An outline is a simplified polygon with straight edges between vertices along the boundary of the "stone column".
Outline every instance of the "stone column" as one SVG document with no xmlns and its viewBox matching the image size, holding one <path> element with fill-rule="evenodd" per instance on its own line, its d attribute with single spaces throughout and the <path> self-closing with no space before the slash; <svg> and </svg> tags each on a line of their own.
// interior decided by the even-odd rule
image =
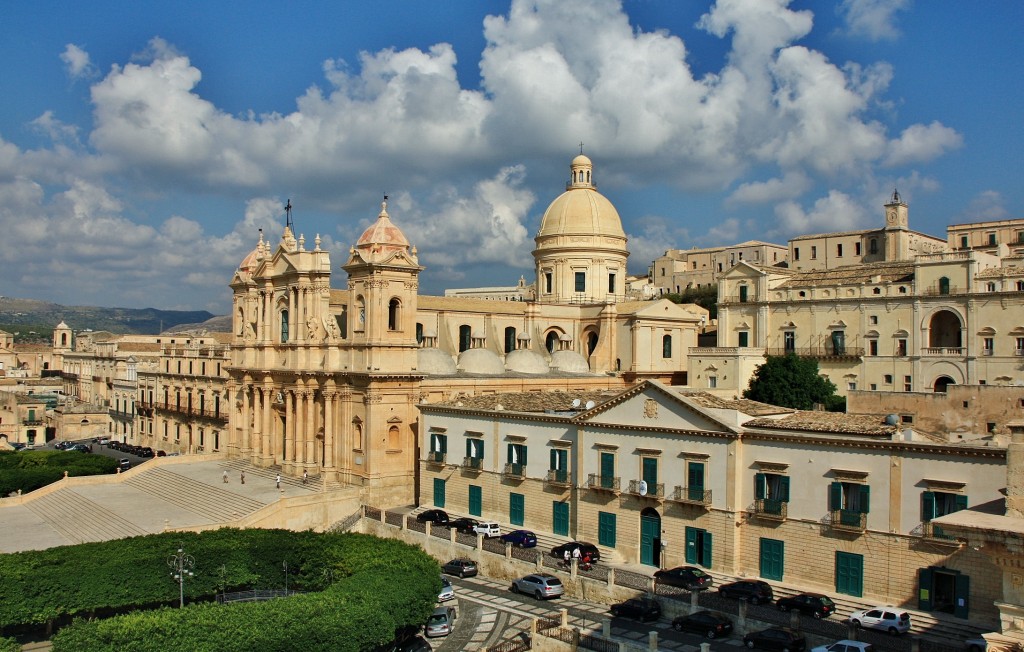
<svg viewBox="0 0 1024 652">
<path fill-rule="evenodd" d="M 252 384 L 245 383 L 241 385 L 242 402 L 240 423 L 241 427 L 238 435 L 240 438 L 239 446 L 240 452 L 243 457 L 248 455 L 252 450 L 251 431 L 252 405 L 251 395 L 252 389 Z"/>
<path fill-rule="evenodd" d="M 250 461 L 254 461 L 261 453 L 262 431 L 260 419 L 262 410 L 261 406 L 262 394 L 262 389 L 252 384 L 251 388 L 252 394 L 252 408 L 251 412 L 252 422 L 252 430 L 250 435 L 251 457 Z"/>
<path fill-rule="evenodd" d="M 329 390 L 324 393 L 324 412 L 325 416 L 324 433 L 324 457 L 321 463 L 323 467 L 329 469 L 335 467 L 334 452 L 334 444 L 336 436 L 334 416 L 336 392 L 332 390 Z"/>
<path fill-rule="evenodd" d="M 263 388 L 262 442 L 261 448 L 262 456 L 265 461 L 269 461 L 271 453 L 271 439 L 273 431 L 271 417 L 272 416 L 271 407 L 274 396 L 274 389 L 271 385 Z"/>
<path fill-rule="evenodd" d="M 294 389 L 288 389 L 284 391 L 285 405 L 285 431 L 283 441 L 277 443 L 277 457 L 281 460 L 282 464 L 290 460 L 293 453 L 291 443 L 294 439 L 295 417 L 295 406 L 296 398 Z"/>
<path fill-rule="evenodd" d="M 316 416 L 315 411 L 316 405 L 314 389 L 308 389 L 306 392 L 306 426 L 303 432 L 304 449 L 304 466 L 307 467 L 315 463 L 314 445 L 316 432 Z"/>
</svg>

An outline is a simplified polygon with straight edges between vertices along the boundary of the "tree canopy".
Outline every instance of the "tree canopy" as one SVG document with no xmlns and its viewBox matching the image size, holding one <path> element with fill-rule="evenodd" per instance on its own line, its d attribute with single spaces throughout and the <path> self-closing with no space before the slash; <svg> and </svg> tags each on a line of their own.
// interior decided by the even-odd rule
<svg viewBox="0 0 1024 652">
<path fill-rule="evenodd" d="M 818 363 L 813 359 L 799 357 L 793 354 L 782 356 L 768 356 L 765 363 L 757 367 L 747 389 L 743 394 L 744 398 L 784 407 L 807 410 L 813 409 L 816 404 L 822 404 L 829 411 L 845 411 L 845 398 L 836 395 L 836 386 L 828 379 L 819 375 Z"/>
</svg>

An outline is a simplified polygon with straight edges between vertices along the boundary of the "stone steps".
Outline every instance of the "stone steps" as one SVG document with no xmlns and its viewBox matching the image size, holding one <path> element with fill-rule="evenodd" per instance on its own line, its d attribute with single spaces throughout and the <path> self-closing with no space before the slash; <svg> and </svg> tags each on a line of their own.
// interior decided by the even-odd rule
<svg viewBox="0 0 1024 652">
<path fill-rule="evenodd" d="M 253 465 L 247 461 L 236 459 L 224 460 L 220 465 L 226 469 L 235 471 L 236 475 L 231 480 L 237 481 L 237 472 L 245 471 L 247 482 L 251 478 L 274 482 L 279 471 L 280 466 L 262 467 Z M 317 490 L 321 488 L 323 483 L 320 475 L 309 475 L 307 484 L 303 484 L 301 477 L 291 476 L 281 473 L 281 486 L 288 486 L 310 490 Z M 326 490 L 337 490 L 346 487 L 340 483 L 331 481 L 327 483 Z"/>
<path fill-rule="evenodd" d="M 56 531 L 73 543 L 95 542 L 149 534 L 126 519 L 70 489 L 61 489 L 46 495 L 26 501 L 24 506 L 42 519 Z"/>
<path fill-rule="evenodd" d="M 264 506 L 263 502 L 226 490 L 200 482 L 179 474 L 160 468 L 153 468 L 125 481 L 127 485 L 131 486 L 191 512 L 201 515 L 215 522 L 235 520 Z"/>
</svg>

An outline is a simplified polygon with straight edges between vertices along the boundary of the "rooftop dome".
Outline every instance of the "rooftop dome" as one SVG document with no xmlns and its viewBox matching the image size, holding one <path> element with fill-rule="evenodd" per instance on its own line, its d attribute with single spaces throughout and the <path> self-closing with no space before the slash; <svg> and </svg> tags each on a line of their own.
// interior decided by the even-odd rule
<svg viewBox="0 0 1024 652">
<path fill-rule="evenodd" d="M 371 249 L 375 251 L 394 250 L 405 250 L 409 249 L 409 243 L 401 230 L 392 223 L 386 209 L 387 203 L 386 198 L 381 205 L 381 210 L 376 221 L 370 227 L 365 230 L 356 243 L 356 248 L 365 249 Z"/>
<path fill-rule="evenodd" d="M 565 191 L 550 204 L 544 213 L 537 238 L 563 234 L 584 234 L 590 236 L 611 236 L 626 238 L 619 214 L 611 202 L 597 191 L 592 176 L 592 163 L 588 157 L 580 154 L 571 162 L 571 177 Z"/>
<path fill-rule="evenodd" d="M 456 364 L 451 355 L 437 348 L 420 348 L 417 352 L 417 370 L 421 373 L 428 375 L 444 376 L 449 375 L 455 375 L 457 372 Z"/>
<path fill-rule="evenodd" d="M 589 363 L 577 352 L 569 350 L 561 350 L 553 353 L 551 357 L 551 361 L 550 365 L 552 369 L 556 369 L 563 372 L 574 373 L 590 373 Z"/>
<path fill-rule="evenodd" d="M 468 349 L 459 354 L 457 368 L 464 373 L 486 375 L 504 375 L 505 369 L 500 358 L 494 353 L 486 349 Z"/>
<path fill-rule="evenodd" d="M 506 355 L 505 362 L 505 368 L 509 371 L 530 374 L 547 374 L 550 370 L 544 357 L 537 353 L 528 349 L 519 349 L 510 352 Z"/>
</svg>

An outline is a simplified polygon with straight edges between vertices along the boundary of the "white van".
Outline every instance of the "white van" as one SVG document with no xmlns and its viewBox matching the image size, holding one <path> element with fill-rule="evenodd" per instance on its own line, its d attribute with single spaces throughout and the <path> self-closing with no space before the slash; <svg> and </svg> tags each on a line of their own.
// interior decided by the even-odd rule
<svg viewBox="0 0 1024 652">
<path fill-rule="evenodd" d="M 500 526 L 496 522 L 486 521 L 481 521 L 474 526 L 474 532 L 482 535 L 488 538 L 499 537 L 501 534 Z"/>
</svg>

